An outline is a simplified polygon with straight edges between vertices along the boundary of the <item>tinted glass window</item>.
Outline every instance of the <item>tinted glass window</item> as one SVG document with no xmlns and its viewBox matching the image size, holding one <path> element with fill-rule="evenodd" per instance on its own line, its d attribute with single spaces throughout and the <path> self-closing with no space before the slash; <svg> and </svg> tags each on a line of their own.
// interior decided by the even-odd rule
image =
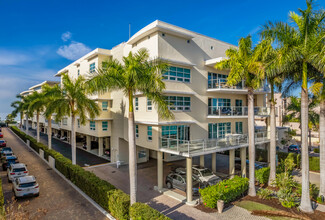
<svg viewBox="0 0 325 220">
<path fill-rule="evenodd" d="M 22 188 L 31 187 L 36 185 L 36 182 L 32 182 L 28 183 L 20 184 L 19 187 Z"/>
<path fill-rule="evenodd" d="M 16 168 L 12 170 L 14 171 L 12 172 L 22 172 L 27 170 L 24 168 Z"/>
</svg>

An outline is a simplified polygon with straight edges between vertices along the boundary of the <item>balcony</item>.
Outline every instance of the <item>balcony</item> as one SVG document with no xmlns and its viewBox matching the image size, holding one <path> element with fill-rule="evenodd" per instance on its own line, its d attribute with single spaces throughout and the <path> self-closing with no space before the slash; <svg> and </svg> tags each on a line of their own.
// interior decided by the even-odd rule
<svg viewBox="0 0 325 220">
<path fill-rule="evenodd" d="M 228 150 L 240 148 L 248 146 L 248 134 L 230 134 L 223 138 L 213 139 L 184 140 L 181 140 L 169 138 L 160 138 L 160 151 L 164 152 L 178 155 L 186 157 L 200 156 L 201 155 L 210 154 L 216 152 L 220 152 Z M 259 132 L 255 134 L 255 144 L 262 144 L 270 142 L 267 132 Z"/>
<path fill-rule="evenodd" d="M 231 86 L 227 85 L 227 79 L 223 79 L 212 79 L 208 81 L 208 86 L 207 91 L 210 92 L 214 92 L 231 93 L 242 94 L 246 94 L 248 93 L 248 89 L 245 86 L 245 85 L 244 81 L 234 86 Z M 265 85 L 264 85 L 260 88 L 254 91 L 255 94 L 263 94 L 270 93 L 270 89 L 266 83 Z"/>
<path fill-rule="evenodd" d="M 248 117 L 248 107 L 230 106 L 232 107 L 221 107 L 209 106 L 208 109 L 208 114 L 207 118 L 244 118 Z M 266 107 L 254 107 L 254 115 L 257 116 L 264 117 L 268 117 L 270 114 L 270 108 Z"/>
</svg>

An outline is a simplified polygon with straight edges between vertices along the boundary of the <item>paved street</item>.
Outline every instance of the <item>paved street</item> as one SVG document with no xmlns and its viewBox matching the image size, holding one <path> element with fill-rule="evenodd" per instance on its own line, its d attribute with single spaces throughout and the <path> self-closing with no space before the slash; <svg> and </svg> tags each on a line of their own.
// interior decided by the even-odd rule
<svg viewBox="0 0 325 220">
<path fill-rule="evenodd" d="M 76 152 L 77 156 L 77 164 L 82 167 L 86 165 L 85 164 L 89 165 L 93 165 L 105 163 L 108 163 L 108 161 L 104 159 L 93 154 L 78 148 Z M 67 143 L 61 141 L 55 138 L 52 138 L 52 148 L 57 151 L 59 152 L 64 156 L 70 159 L 71 159 L 71 145 Z M 41 142 L 47 146 L 48 140 L 47 134 L 41 133 Z M 36 131 L 34 130 L 30 130 L 28 134 L 32 134 L 35 138 L 36 140 Z"/>
<path fill-rule="evenodd" d="M 56 173 L 42 160 L 33 152 L 7 128 L 3 128 L 4 138 L 7 141 L 7 145 L 13 149 L 15 155 L 18 156 L 19 161 L 26 164 L 30 174 L 36 176 L 38 182 L 40 186 L 40 196 L 38 197 L 18 200 L 18 203 L 21 204 L 26 201 L 30 201 L 26 208 L 26 210 L 33 214 L 39 209 L 45 209 L 47 213 L 40 219 L 58 219 L 62 220 L 69 219 L 83 220 L 94 219 L 105 219 L 107 218 L 83 197 L 71 186 Z M 5 170 L 0 172 L 0 173 L 3 184 L 3 188 L 5 201 L 11 200 L 13 196 L 11 183 L 8 182 Z"/>
</svg>

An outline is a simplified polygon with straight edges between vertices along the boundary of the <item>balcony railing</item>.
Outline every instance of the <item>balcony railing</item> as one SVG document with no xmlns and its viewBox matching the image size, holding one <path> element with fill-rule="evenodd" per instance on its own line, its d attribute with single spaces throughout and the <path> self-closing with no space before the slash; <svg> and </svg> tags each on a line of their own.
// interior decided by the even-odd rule
<svg viewBox="0 0 325 220">
<path fill-rule="evenodd" d="M 229 90 L 247 90 L 247 87 L 245 87 L 245 81 L 243 81 L 238 84 L 234 86 L 231 86 L 227 85 L 227 79 L 212 79 L 208 81 L 208 89 L 212 89 Z M 256 92 L 270 92 L 270 89 L 268 85 L 267 84 L 263 84 L 259 89 L 253 90 Z"/>
<path fill-rule="evenodd" d="M 188 157 L 193 156 L 203 155 L 207 152 L 215 152 L 227 150 L 233 148 L 237 148 L 244 147 L 248 146 L 248 134 L 230 134 L 223 138 L 213 139 L 184 140 L 175 139 L 169 138 L 160 138 L 160 150 Z M 267 132 L 259 132 L 255 134 L 255 144 L 259 144 L 268 142 L 269 140 Z"/>
<path fill-rule="evenodd" d="M 236 106 L 226 107 L 221 107 L 209 106 L 208 109 L 208 115 L 211 116 L 227 117 L 238 116 L 248 116 L 248 107 L 240 107 Z M 270 108 L 266 107 L 254 107 L 254 115 L 259 116 L 266 116 L 270 115 Z"/>
</svg>

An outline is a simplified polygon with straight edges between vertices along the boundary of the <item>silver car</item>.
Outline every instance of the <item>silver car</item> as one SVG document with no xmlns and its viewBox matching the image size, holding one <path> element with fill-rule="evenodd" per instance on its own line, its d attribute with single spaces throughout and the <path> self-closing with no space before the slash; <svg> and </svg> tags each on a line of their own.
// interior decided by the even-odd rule
<svg viewBox="0 0 325 220">
<path fill-rule="evenodd" d="M 167 188 L 171 189 L 172 188 L 176 188 L 186 192 L 187 185 L 186 182 L 186 175 L 178 174 L 180 173 L 171 172 L 173 173 L 168 174 L 166 178 L 166 182 Z M 200 182 L 194 177 L 192 177 L 192 189 L 193 195 L 197 195 L 199 194 Z"/>
</svg>

